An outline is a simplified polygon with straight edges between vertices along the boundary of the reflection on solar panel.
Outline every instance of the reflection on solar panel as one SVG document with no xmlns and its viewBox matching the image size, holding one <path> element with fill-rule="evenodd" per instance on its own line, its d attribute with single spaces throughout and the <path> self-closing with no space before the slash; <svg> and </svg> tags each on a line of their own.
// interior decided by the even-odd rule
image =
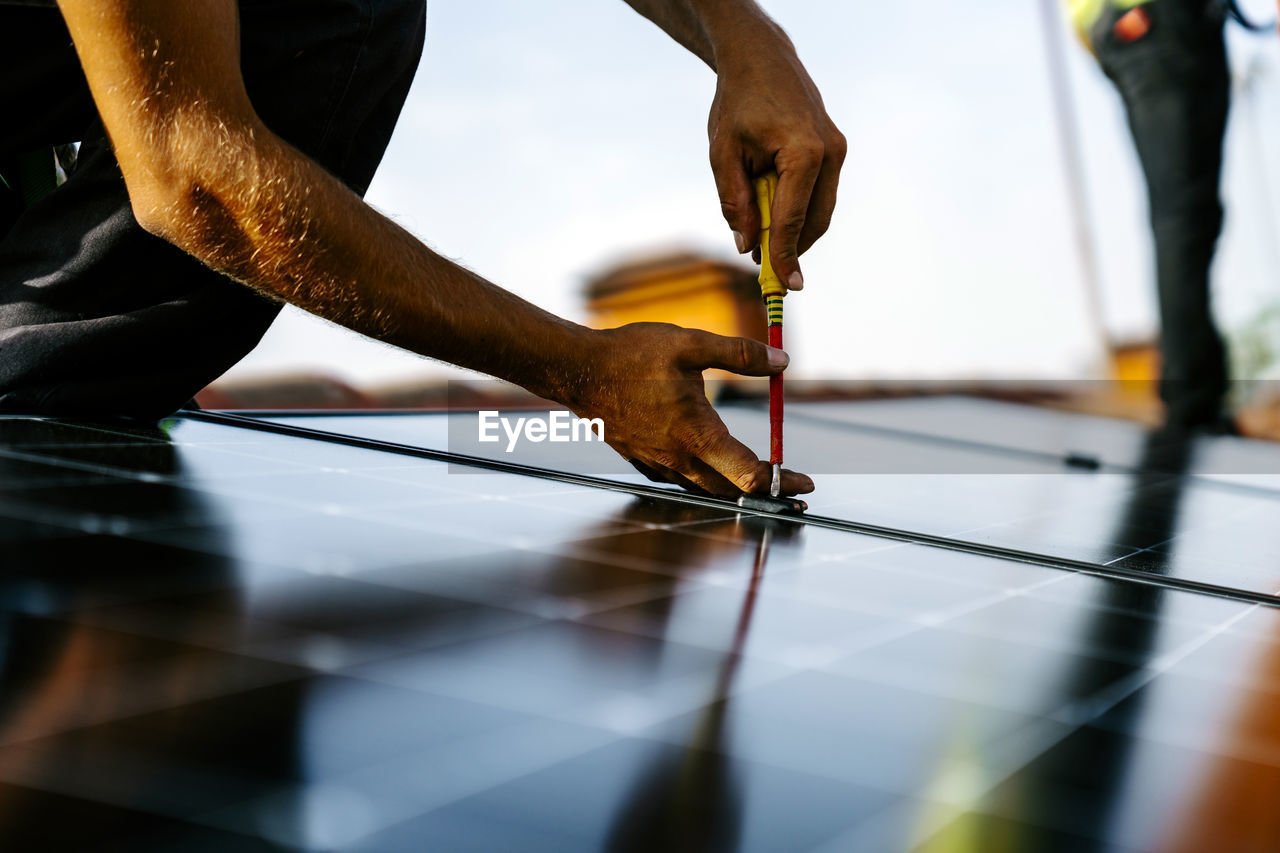
<svg viewBox="0 0 1280 853">
<path fill-rule="evenodd" d="M 443 449 L 445 416 L 278 418 L 294 435 L 205 415 L 173 418 L 156 430 L 0 417 L 0 838 L 8 849 L 429 851 L 476 850 L 1269 850 L 1278 834 L 1274 795 L 1280 790 L 1280 599 L 1280 545 L 1267 524 L 1277 499 L 1266 482 L 1214 479 L 1194 461 L 1219 449 L 1172 443 L 1035 445 L 886 425 L 881 411 L 795 406 L 813 422 L 787 422 L 797 467 L 817 473 L 811 520 L 774 519 L 710 500 L 677 499 L 544 444 L 513 462 L 555 469 L 555 478 L 467 468 L 439 453 L 377 449 L 377 440 Z M 822 460 L 900 445 L 961 467 L 860 474 Z M 1093 452 L 1103 460 L 1096 472 L 1060 466 L 1060 451 Z M 736 431 L 756 429 L 759 412 L 731 412 Z M 369 439 L 303 438 L 298 425 Z M 968 466 L 1007 449 L 999 474 Z M 1068 433 L 1068 416 L 1044 415 Z"/>
</svg>

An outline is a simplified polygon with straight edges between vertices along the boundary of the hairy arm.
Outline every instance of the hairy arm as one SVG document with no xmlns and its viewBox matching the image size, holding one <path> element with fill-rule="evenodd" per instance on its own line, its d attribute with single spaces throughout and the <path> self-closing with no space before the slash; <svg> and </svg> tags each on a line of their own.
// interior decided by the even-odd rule
<svg viewBox="0 0 1280 853">
<path fill-rule="evenodd" d="M 66 0 L 61 4 L 127 184 L 135 215 L 142 226 L 237 280 L 359 332 L 416 352 L 517 381 L 542 393 L 570 377 L 561 376 L 569 352 L 586 345 L 586 330 L 560 320 L 439 256 L 369 206 L 318 165 L 265 128 L 250 104 L 239 71 L 238 21 L 235 0 Z"/>
<path fill-rule="evenodd" d="M 827 115 L 820 95 L 786 34 L 751 0 L 625 0 L 717 72 L 717 90 L 709 118 L 710 158 L 723 213 L 732 230 L 740 253 L 758 247 L 760 222 L 751 179 L 772 170 L 780 175 L 772 213 L 772 261 L 775 269 L 792 290 L 804 286 L 798 258 L 828 229 L 835 204 L 839 175 L 847 150 L 846 140 Z"/>
<path fill-rule="evenodd" d="M 240 75 L 237 0 L 58 0 L 126 181 L 135 217 L 143 227 L 240 282 L 354 330 L 411 351 L 506 379 L 587 415 L 606 419 L 606 438 L 620 453 L 661 477 L 723 494 L 767 488 L 767 466 L 731 437 L 701 394 L 701 370 L 711 366 L 761 375 L 781 371 L 786 358 L 755 342 L 647 323 L 599 333 L 557 318 L 440 256 L 374 210 L 313 161 L 272 133 L 255 114 Z M 810 489 L 807 478 L 795 474 L 783 484 L 792 492 Z"/>
</svg>

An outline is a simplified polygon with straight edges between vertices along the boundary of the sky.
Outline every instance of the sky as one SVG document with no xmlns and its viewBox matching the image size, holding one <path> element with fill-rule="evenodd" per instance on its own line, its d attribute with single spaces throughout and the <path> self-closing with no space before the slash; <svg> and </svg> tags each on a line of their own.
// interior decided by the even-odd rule
<svg viewBox="0 0 1280 853">
<path fill-rule="evenodd" d="M 986 0 L 978 7 L 946 0 L 872 4 L 814 0 L 760 3 L 787 30 L 849 144 L 836 213 L 828 234 L 801 259 L 807 287 L 787 299 L 788 376 L 819 379 L 1090 378 L 1103 375 L 1103 342 L 1088 312 L 1083 270 L 1076 250 L 1037 0 Z M 583 320 L 582 282 L 620 257 L 682 247 L 727 259 L 736 257 L 708 164 L 705 126 L 716 79 L 708 68 L 619 0 L 562 0 L 553 6 L 522 0 L 430 0 L 424 60 L 367 201 L 442 254 L 558 315 Z M 1228 216 L 1213 275 L 1217 316 L 1229 335 L 1280 298 L 1280 47 L 1274 34 L 1256 38 L 1232 27 L 1229 36 L 1235 87 L 1222 192 Z M 1144 189 L 1117 97 L 1089 57 L 1061 26 L 1083 155 L 1089 228 L 1098 253 L 1104 324 L 1114 339 L 1153 336 L 1156 318 Z M 467 373 L 366 339 L 289 308 L 264 339 L 226 378 L 248 378 L 281 371 L 314 370 L 364 386 Z M 1270 21 L 1276 8 L 1266 0 L 1249 0 L 1241 5 Z"/>
</svg>

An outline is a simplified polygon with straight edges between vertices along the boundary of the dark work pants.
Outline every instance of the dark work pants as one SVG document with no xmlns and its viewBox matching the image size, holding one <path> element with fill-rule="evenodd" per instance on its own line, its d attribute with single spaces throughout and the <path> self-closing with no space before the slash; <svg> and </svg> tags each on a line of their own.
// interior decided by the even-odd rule
<svg viewBox="0 0 1280 853">
<path fill-rule="evenodd" d="M 1154 0 L 1142 7 L 1151 19 L 1150 31 L 1133 42 L 1123 43 L 1111 29 L 1122 12 L 1109 8 L 1095 26 L 1092 40 L 1103 69 L 1120 91 L 1148 188 L 1151 224 L 1154 237 L 1161 333 L 1162 372 L 1160 390 L 1169 423 L 1194 426 L 1213 423 L 1219 416 L 1228 381 L 1223 343 L 1214 325 L 1210 307 L 1209 271 L 1222 220 L 1219 183 L 1229 90 L 1222 15 L 1209 0 Z"/>
<path fill-rule="evenodd" d="M 65 184 L 0 227 L 0 411 L 72 416 L 154 419 L 173 412 L 255 346 L 281 306 L 218 274 L 140 228 L 133 217 L 122 177 L 100 124 L 69 37 L 57 9 L 0 6 L 0 164 L 32 149 L 82 140 L 78 163 Z M 252 104 L 267 126 L 359 193 L 366 191 L 392 132 L 421 54 L 425 27 L 425 0 L 240 0 L 242 67 Z"/>
</svg>

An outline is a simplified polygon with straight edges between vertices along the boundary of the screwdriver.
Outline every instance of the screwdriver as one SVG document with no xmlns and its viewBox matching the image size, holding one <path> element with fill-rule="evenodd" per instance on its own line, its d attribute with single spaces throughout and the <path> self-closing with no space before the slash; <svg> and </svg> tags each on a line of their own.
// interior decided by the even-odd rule
<svg viewBox="0 0 1280 853">
<path fill-rule="evenodd" d="M 768 320 L 768 345 L 775 348 L 782 349 L 783 298 L 787 290 L 772 267 L 770 255 L 770 234 L 772 205 L 777 189 L 778 175 L 772 171 L 755 180 L 756 197 L 761 217 L 759 282 Z M 781 489 L 781 469 L 783 458 L 783 376 L 779 373 L 771 376 L 769 381 L 770 461 L 772 472 L 770 488 L 770 497 L 779 498 Z"/>
</svg>

